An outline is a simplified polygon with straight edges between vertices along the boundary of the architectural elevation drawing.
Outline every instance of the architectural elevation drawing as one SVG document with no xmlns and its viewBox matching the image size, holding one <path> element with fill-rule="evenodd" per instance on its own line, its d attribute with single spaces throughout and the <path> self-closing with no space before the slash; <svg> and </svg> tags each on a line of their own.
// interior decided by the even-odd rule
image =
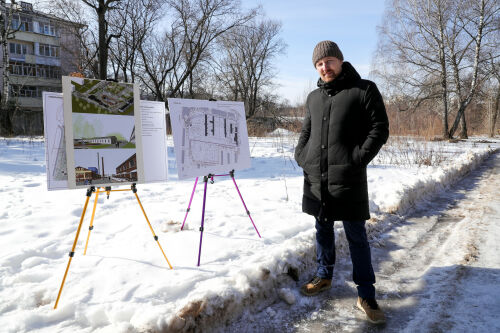
<svg viewBox="0 0 500 333">
<path fill-rule="evenodd" d="M 62 189 L 66 189 L 68 176 L 67 173 L 66 150 L 65 142 L 64 121 L 63 105 L 62 94 L 58 93 L 51 93 L 43 92 L 44 127 L 46 147 L 46 154 L 47 186 L 49 190 Z"/>
<path fill-rule="evenodd" d="M 250 157 L 244 105 L 242 102 L 232 102 L 174 99 L 168 99 L 174 142 L 178 174 L 179 178 L 199 177 L 205 175 L 244 169 L 250 167 Z"/>
</svg>

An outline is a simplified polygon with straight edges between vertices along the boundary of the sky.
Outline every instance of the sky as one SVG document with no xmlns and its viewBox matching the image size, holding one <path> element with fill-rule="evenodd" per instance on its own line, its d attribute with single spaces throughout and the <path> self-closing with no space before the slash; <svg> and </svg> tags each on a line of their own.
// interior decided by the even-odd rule
<svg viewBox="0 0 500 333">
<path fill-rule="evenodd" d="M 311 60 L 314 47 L 319 42 L 323 40 L 331 40 L 337 43 L 344 56 L 344 60 L 350 62 L 364 79 L 368 77 L 373 54 L 376 48 L 378 35 L 377 26 L 381 24 L 386 0 L 361 0 L 341 1 L 337 0 L 323 1 L 313 0 L 309 1 L 297 0 L 243 0 L 242 4 L 246 9 L 260 4 L 267 18 L 278 20 L 282 22 L 282 32 L 281 37 L 288 46 L 285 55 L 281 56 L 275 61 L 278 73 L 274 81 L 281 86 L 277 89 L 278 95 L 293 104 L 304 102 L 308 92 L 315 88 L 318 77 Z"/>
</svg>

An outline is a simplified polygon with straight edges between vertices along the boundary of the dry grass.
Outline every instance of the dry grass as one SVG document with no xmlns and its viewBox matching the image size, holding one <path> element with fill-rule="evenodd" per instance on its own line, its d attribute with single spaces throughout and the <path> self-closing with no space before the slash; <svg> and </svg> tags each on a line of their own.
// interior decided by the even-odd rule
<svg viewBox="0 0 500 333">
<path fill-rule="evenodd" d="M 396 165 L 409 167 L 418 166 L 416 167 L 427 166 L 438 166 L 442 165 L 454 157 L 458 153 L 447 150 L 444 142 L 436 142 L 432 143 L 421 137 L 406 137 L 394 136 L 389 138 L 387 143 L 375 158 L 372 163 L 375 164 Z"/>
</svg>

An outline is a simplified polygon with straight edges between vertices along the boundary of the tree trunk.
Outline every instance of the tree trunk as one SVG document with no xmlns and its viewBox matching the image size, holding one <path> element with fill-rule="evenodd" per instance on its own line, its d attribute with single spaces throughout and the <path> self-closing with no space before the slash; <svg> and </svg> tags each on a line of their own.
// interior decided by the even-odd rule
<svg viewBox="0 0 500 333">
<path fill-rule="evenodd" d="M 468 139 L 467 128 L 465 116 L 465 112 L 463 112 L 461 118 L 461 127 L 460 138 L 463 139 Z"/>
<path fill-rule="evenodd" d="M 442 120 L 443 126 L 442 131 L 443 139 L 449 139 L 448 124 L 448 104 L 447 95 L 446 84 L 444 84 L 442 96 L 443 105 Z"/>
<path fill-rule="evenodd" d="M 490 128 L 489 135 L 490 137 L 494 137 L 495 136 L 495 132 L 497 117 L 499 112 L 500 96 L 500 85 L 499 85 L 496 96 L 494 108 L 492 111 Z"/>
<path fill-rule="evenodd" d="M 442 114 L 443 120 L 442 119 L 443 125 L 443 130 L 442 134 L 444 139 L 449 139 L 448 126 L 448 100 L 447 77 L 447 73 L 445 53 L 445 48 L 444 41 L 445 35 L 444 28 L 443 17 L 440 12 L 439 18 L 440 40 L 438 43 L 439 49 L 439 59 L 441 67 L 441 82 L 442 94 L 443 110 Z"/>
<path fill-rule="evenodd" d="M 1 98 L 0 107 L 0 112 L 6 112 L 8 104 L 9 98 L 9 76 L 10 72 L 9 67 L 9 58 L 8 39 L 9 35 L 10 23 L 11 9 L 8 10 L 5 3 L 5 0 L 1 0 L 0 3 L 1 10 L 5 8 L 5 12 L 1 11 L 0 14 L 0 38 L 2 50 L 2 86 L 0 100 Z"/>
<path fill-rule="evenodd" d="M 2 84 L 1 107 L 2 110 L 7 110 L 9 99 L 9 76 L 10 72 L 9 65 L 9 52 L 8 47 L 7 38 L 3 38 L 6 34 L 2 30 L 2 44 L 1 42 L 3 60 L 2 63 Z"/>
<path fill-rule="evenodd" d="M 104 5 L 104 0 L 99 0 L 99 7 L 97 8 L 98 20 L 98 40 L 99 44 L 98 47 L 99 75 L 99 79 L 103 80 L 107 80 L 107 72 L 108 50 L 108 46 L 106 42 L 107 28 L 107 24 L 105 16 L 106 12 L 105 3 Z"/>
<path fill-rule="evenodd" d="M 474 39 L 475 41 L 475 47 L 474 60 L 472 70 L 472 80 L 470 88 L 467 96 L 462 100 L 459 88 L 458 92 L 460 99 L 460 107 L 454 122 L 450 131 L 449 136 L 452 137 L 457 129 L 459 124 L 462 120 L 462 116 L 465 125 L 465 111 L 467 107 L 472 100 L 475 95 L 478 82 L 478 78 L 479 60 L 480 57 L 483 34 L 483 31 L 485 24 L 484 18 L 485 14 L 485 9 L 486 5 L 484 0 L 482 0 L 480 6 L 479 10 L 480 14 L 479 19 L 479 23 L 477 27 L 477 34 Z M 462 127 L 462 132 L 460 136 L 467 136 L 467 132 L 463 133 L 465 127 L 466 132 L 466 126 Z M 455 69 L 456 71 L 459 69 Z"/>
</svg>

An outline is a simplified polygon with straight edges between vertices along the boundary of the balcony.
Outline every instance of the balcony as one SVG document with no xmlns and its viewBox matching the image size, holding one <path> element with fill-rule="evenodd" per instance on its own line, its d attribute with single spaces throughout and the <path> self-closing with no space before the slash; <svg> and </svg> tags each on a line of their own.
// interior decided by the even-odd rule
<svg viewBox="0 0 500 333">
<path fill-rule="evenodd" d="M 60 44 L 60 38 L 56 36 L 45 35 L 34 32 L 18 31 L 15 34 L 15 40 L 31 42 L 36 42 L 44 44 L 49 44 L 59 46 Z"/>
<path fill-rule="evenodd" d="M 43 104 L 42 98 L 36 97 L 16 97 L 17 101 L 20 108 L 24 109 L 28 109 L 34 111 L 42 110 Z"/>
<path fill-rule="evenodd" d="M 27 54 L 26 56 L 25 54 L 25 62 L 27 63 L 48 65 L 61 67 L 61 62 L 60 58 L 51 57 L 36 55 L 31 55 Z"/>
<path fill-rule="evenodd" d="M 60 87 L 61 87 L 62 83 L 61 84 L 61 79 L 51 78 L 47 78 L 27 76 L 10 75 L 9 80 L 10 84 L 23 85 L 47 86 Z"/>
</svg>

